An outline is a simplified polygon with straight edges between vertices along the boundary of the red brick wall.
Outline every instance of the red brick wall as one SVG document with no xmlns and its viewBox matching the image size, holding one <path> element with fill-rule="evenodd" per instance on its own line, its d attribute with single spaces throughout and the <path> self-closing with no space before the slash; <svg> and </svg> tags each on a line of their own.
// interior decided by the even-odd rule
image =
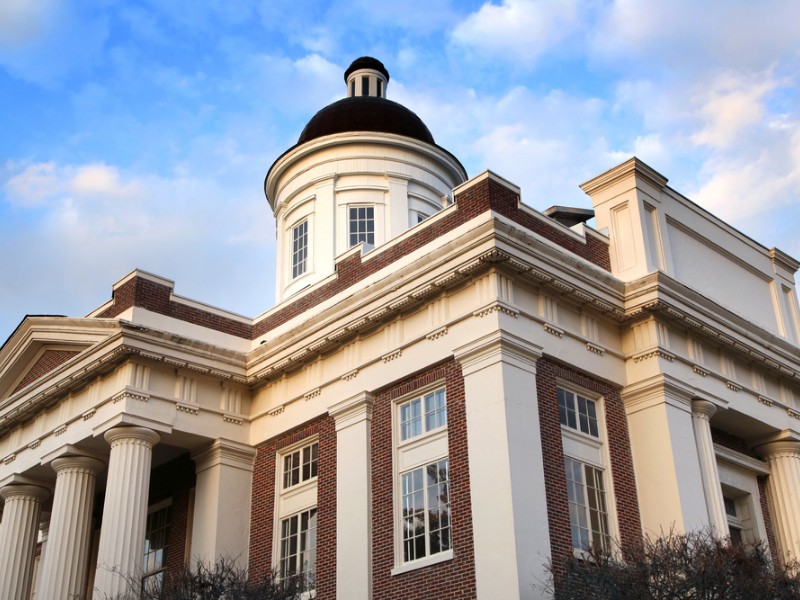
<svg viewBox="0 0 800 600">
<path fill-rule="evenodd" d="M 251 578 L 258 579 L 271 571 L 277 560 L 272 554 L 275 532 L 276 455 L 280 450 L 317 434 L 319 441 L 317 495 L 317 572 L 316 576 L 317 596 L 320 600 L 334 600 L 336 596 L 336 442 L 335 423 L 333 417 L 323 417 L 266 442 L 258 448 L 253 477 L 253 490 L 249 558 L 249 573 Z"/>
<path fill-rule="evenodd" d="M 377 392 L 373 412 L 372 431 L 373 555 L 373 596 L 375 600 L 404 600 L 437 598 L 466 599 L 475 597 L 476 592 L 467 445 L 464 383 L 460 365 L 453 360 L 408 377 L 398 383 Z M 394 400 L 439 380 L 445 380 L 447 396 L 448 438 L 451 485 L 450 492 L 454 559 L 394 576 L 390 572 L 395 565 L 393 496 L 395 492 L 393 484 L 392 407 Z"/>
<path fill-rule="evenodd" d="M 557 576 L 565 560 L 573 555 L 561 432 L 557 400 L 557 387 L 559 381 L 571 383 L 603 396 L 612 477 L 616 504 L 620 542 L 623 548 L 636 546 L 642 543 L 642 531 L 626 415 L 619 390 L 605 383 L 595 380 L 549 358 L 543 357 L 537 363 L 537 389 L 545 479 L 552 558 L 554 570 Z"/>
<path fill-rule="evenodd" d="M 151 473 L 149 500 L 150 505 L 157 503 L 168 498 L 172 498 L 172 503 L 170 511 L 170 522 L 168 535 L 167 562 L 167 582 L 181 576 L 185 568 L 186 542 L 187 536 L 190 494 L 196 483 L 196 475 L 195 464 L 187 453 L 155 468 Z"/>
<path fill-rule="evenodd" d="M 70 350 L 45 350 L 15 389 L 14 393 L 24 388 L 55 369 L 78 353 L 78 351 Z"/>
</svg>

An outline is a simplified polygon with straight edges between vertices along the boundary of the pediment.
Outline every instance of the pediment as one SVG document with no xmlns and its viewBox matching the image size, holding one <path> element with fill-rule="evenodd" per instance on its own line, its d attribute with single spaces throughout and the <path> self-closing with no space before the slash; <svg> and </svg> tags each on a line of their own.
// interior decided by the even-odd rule
<svg viewBox="0 0 800 600">
<path fill-rule="evenodd" d="M 57 317 L 26 317 L 17 329 L 0 350 L 0 402 L 32 385 L 76 359 L 77 356 L 108 337 L 118 330 L 118 324 L 113 321 L 96 319 Z"/>
</svg>

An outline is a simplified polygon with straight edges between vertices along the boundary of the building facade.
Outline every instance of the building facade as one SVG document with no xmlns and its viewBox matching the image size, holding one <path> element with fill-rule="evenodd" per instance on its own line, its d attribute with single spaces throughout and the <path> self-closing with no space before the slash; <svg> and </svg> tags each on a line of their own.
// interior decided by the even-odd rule
<svg viewBox="0 0 800 600">
<path fill-rule="evenodd" d="M 186 565 L 226 557 L 256 576 L 270 570 L 303 576 L 319 599 L 547 598 L 548 566 L 596 544 L 613 549 L 668 530 L 680 532 L 708 528 L 736 539 L 766 541 L 776 560 L 800 558 L 800 321 L 794 277 L 800 262 L 755 242 L 669 187 L 666 178 L 635 157 L 583 184 L 594 211 L 555 206 L 542 213 L 523 204 L 520 189 L 490 170 L 469 179 L 458 159 L 439 146 L 417 115 L 385 97 L 390 75 L 378 60 L 356 59 L 345 74 L 347 97 L 321 110 L 266 175 L 265 191 L 277 225 L 276 306 L 252 319 L 176 295 L 172 281 L 137 269 L 113 285 L 112 299 L 84 318 L 28 315 L 0 349 L 0 597 L 12 599 L 106 598 L 173 577 Z"/>
</svg>

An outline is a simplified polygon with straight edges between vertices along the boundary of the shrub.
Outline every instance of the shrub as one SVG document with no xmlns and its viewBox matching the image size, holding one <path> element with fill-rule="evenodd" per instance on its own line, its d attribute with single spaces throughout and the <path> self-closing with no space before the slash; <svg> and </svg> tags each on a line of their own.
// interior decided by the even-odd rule
<svg viewBox="0 0 800 600">
<path fill-rule="evenodd" d="M 707 532 L 685 534 L 671 534 L 653 539 L 645 539 L 641 546 L 613 553 L 594 548 L 581 557 L 572 557 L 560 565 L 549 565 L 553 579 L 555 600 L 584 600 L 588 598 L 619 600 L 786 600 L 800 598 L 800 580 L 797 564 L 777 565 L 772 561 L 767 547 L 760 543 L 733 543 L 728 539 L 719 539 Z"/>
</svg>

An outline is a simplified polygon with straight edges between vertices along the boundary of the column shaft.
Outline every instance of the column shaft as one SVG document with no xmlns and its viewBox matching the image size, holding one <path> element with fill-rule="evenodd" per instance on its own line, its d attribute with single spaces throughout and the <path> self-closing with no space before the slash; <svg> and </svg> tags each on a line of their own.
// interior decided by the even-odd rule
<svg viewBox="0 0 800 600">
<path fill-rule="evenodd" d="M 130 586 L 141 575 L 152 455 L 152 446 L 161 439 L 155 431 L 139 427 L 118 427 L 108 431 L 103 435 L 111 445 L 108 477 L 101 529 L 95 585 L 94 599 L 114 598 L 131 591 Z"/>
<path fill-rule="evenodd" d="M 37 594 L 37 600 L 59 600 L 84 597 L 85 591 L 91 530 L 92 511 L 97 474 L 104 466 L 100 460 L 82 456 L 57 458 L 51 463 L 57 474 L 47 549 L 43 559 L 41 585 Z"/>
<path fill-rule="evenodd" d="M 0 495 L 4 500 L 3 520 L 0 524 L 0 597 L 10 600 L 28 600 L 30 591 L 41 503 L 50 494 L 47 489 L 31 485 L 10 485 L 0 490 Z"/>
<path fill-rule="evenodd" d="M 719 537 L 724 537 L 728 535 L 727 516 L 725 510 L 710 426 L 710 418 L 716 410 L 715 405 L 709 401 L 696 399 L 692 401 L 692 419 L 700 467 L 709 522 L 714 534 Z"/>
<path fill-rule="evenodd" d="M 784 560 L 789 561 L 800 559 L 800 443 L 791 441 L 773 443 L 766 446 L 765 457 L 769 465 L 770 473 L 767 483 L 770 513 L 781 556 Z"/>
</svg>

